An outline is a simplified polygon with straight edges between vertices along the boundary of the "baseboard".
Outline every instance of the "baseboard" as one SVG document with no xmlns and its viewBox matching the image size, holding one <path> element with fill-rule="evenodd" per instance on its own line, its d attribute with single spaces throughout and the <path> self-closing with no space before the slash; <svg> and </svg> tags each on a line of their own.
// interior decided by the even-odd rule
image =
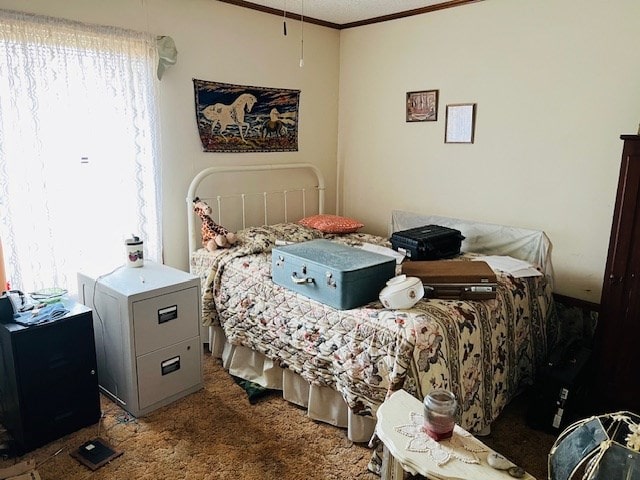
<svg viewBox="0 0 640 480">
<path fill-rule="evenodd" d="M 591 302 L 555 293 L 553 295 L 555 300 L 569 307 L 575 307 L 590 311 L 599 312 L 600 308 L 600 304 Z"/>
</svg>

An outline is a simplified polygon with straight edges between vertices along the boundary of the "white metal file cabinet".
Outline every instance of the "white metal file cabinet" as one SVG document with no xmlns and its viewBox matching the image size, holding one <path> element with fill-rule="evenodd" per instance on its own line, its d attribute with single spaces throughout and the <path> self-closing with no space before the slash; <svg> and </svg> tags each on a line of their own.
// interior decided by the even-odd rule
<svg viewBox="0 0 640 480">
<path fill-rule="evenodd" d="M 134 416 L 142 416 L 202 388 L 202 378 L 200 326 L 200 281 L 198 277 L 176 269 L 145 260 L 144 266 L 139 268 L 123 267 L 111 273 L 94 275 L 78 273 L 78 295 L 81 302 L 92 308 L 98 365 L 98 378 L 101 391 Z"/>
</svg>

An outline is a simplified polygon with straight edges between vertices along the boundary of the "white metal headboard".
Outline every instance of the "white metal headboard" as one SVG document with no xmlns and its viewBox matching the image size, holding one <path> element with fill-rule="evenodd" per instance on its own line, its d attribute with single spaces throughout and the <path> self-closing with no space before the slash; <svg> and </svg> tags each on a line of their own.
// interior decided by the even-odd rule
<svg viewBox="0 0 640 480">
<path fill-rule="evenodd" d="M 193 210 L 193 200 L 197 195 L 198 188 L 204 179 L 212 175 L 223 173 L 251 172 L 285 170 L 308 170 L 315 176 L 318 199 L 318 213 L 324 213 L 324 205 L 325 183 L 323 174 L 316 166 L 308 163 L 290 164 L 249 165 L 235 166 L 223 166 L 209 167 L 199 172 L 190 183 L 186 199 L 187 207 L 189 254 L 189 260 L 197 247 L 198 232 L 196 226 L 196 216 Z M 288 211 L 287 194 L 294 192 L 302 192 L 303 212 L 305 208 L 304 203 L 306 196 L 306 187 L 286 189 L 276 191 L 248 192 L 235 193 L 230 195 L 220 195 L 213 197 L 218 203 L 218 208 L 223 198 L 235 197 L 242 199 L 242 206 L 243 228 L 246 227 L 245 221 L 246 215 L 244 199 L 248 195 L 262 195 L 264 210 L 264 224 L 268 224 L 267 200 L 269 196 L 282 195 L 285 217 Z M 218 211 L 220 216 L 220 207 Z"/>
</svg>

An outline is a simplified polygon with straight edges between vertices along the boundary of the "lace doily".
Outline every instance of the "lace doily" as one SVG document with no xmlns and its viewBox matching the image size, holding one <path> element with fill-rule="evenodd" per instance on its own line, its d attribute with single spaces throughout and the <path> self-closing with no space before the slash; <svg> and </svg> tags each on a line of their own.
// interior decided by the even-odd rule
<svg viewBox="0 0 640 480">
<path fill-rule="evenodd" d="M 434 462 L 439 466 L 444 465 L 453 458 L 465 463 L 474 464 L 481 463 L 475 453 L 488 451 L 485 447 L 475 442 L 473 436 L 461 428 L 456 424 L 451 438 L 438 442 L 433 439 L 423 430 L 424 418 L 422 414 L 411 412 L 411 423 L 394 427 L 396 431 L 410 438 L 406 448 L 408 451 L 428 453 Z"/>
</svg>

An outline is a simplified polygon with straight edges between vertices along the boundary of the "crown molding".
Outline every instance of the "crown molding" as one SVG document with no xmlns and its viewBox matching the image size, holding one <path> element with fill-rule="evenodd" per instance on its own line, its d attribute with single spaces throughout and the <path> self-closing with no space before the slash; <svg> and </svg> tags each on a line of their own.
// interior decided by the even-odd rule
<svg viewBox="0 0 640 480">
<path fill-rule="evenodd" d="M 306 23 L 314 24 L 340 30 L 378 23 L 432 12 L 441 10 L 480 2 L 485 0 L 450 0 L 445 2 L 430 6 L 405 11 L 364 20 L 342 24 L 338 24 L 305 16 L 289 12 L 285 13 L 288 19 L 302 20 Z M 217 0 L 221 2 L 279 16 L 284 16 L 285 11 L 243 0 Z"/>
</svg>

